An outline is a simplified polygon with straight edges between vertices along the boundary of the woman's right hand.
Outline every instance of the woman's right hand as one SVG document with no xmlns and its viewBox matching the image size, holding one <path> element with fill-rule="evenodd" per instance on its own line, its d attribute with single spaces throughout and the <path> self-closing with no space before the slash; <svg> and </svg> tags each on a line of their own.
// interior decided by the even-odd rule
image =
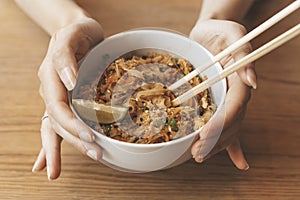
<svg viewBox="0 0 300 200">
<path fill-rule="evenodd" d="M 200 134 L 200 139 L 194 143 L 191 151 L 195 161 L 200 163 L 224 149 L 226 149 L 231 159 L 237 168 L 244 170 L 248 170 L 249 166 L 244 156 L 239 141 L 240 129 L 251 95 L 251 88 L 257 88 L 256 75 L 253 63 L 245 66 L 236 73 L 231 74 L 226 79 L 228 89 L 226 95 L 224 105 L 214 119 L 209 121 L 204 127 Z M 241 38 L 248 32 L 246 30 L 242 25 L 232 21 L 224 20 L 199 20 L 191 32 L 190 37 L 201 44 L 213 54 L 216 55 Z M 225 57 L 220 62 L 224 68 L 229 66 L 247 55 L 251 52 L 252 48 L 251 44 L 247 43 L 236 51 Z"/>
<path fill-rule="evenodd" d="M 72 145 L 82 153 L 90 157 L 95 160 L 100 160 L 102 155 L 100 147 L 94 143 L 94 136 L 91 130 L 79 120 L 74 115 L 69 106 L 67 90 L 72 90 L 76 83 L 78 68 L 77 62 L 95 45 L 103 40 L 103 32 L 100 24 L 96 21 L 90 18 L 85 18 L 77 21 L 58 30 L 51 38 L 48 50 L 39 70 L 38 75 L 41 82 L 40 93 L 46 107 L 47 118 L 42 121 L 41 136 L 42 134 L 42 148 L 32 170 L 37 172 L 47 166 L 48 179 L 57 179 L 60 173 L 60 144 L 63 139 Z"/>
</svg>

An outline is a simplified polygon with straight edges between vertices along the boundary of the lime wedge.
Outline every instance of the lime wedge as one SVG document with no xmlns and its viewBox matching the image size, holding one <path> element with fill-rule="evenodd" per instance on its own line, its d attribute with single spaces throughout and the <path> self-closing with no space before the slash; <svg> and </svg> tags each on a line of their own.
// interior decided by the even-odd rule
<svg viewBox="0 0 300 200">
<path fill-rule="evenodd" d="M 128 108 L 120 106 L 114 106 L 102 104 L 97 103 L 91 100 L 77 99 L 72 99 L 72 103 L 75 109 L 81 117 L 87 120 L 95 122 L 102 124 L 109 124 L 122 120 L 125 116 L 128 110 Z"/>
</svg>

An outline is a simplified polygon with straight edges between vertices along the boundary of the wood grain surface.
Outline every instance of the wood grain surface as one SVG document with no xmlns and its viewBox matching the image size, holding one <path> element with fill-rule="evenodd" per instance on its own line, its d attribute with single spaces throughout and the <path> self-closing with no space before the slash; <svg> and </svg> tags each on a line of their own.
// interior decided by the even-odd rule
<svg viewBox="0 0 300 200">
<path fill-rule="evenodd" d="M 300 37 L 294 39 L 256 62 L 256 67 L 258 75 L 258 89 L 253 93 L 246 117 L 241 129 L 241 142 L 250 165 L 250 169 L 246 172 L 237 170 L 233 165 L 224 151 L 199 165 L 192 160 L 177 167 L 167 170 L 143 174 L 130 174 L 113 170 L 82 155 L 67 143 L 63 143 L 62 156 L 62 174 L 58 180 L 49 182 L 46 177 L 46 172 L 32 173 L 31 169 L 41 145 L 39 129 L 44 106 L 38 93 L 39 83 L 37 76 L 37 71 L 47 49 L 49 37 L 24 14 L 17 8 L 13 1 L 7 0 L 0 0 L 0 88 L 0 199 L 7 200 L 20 199 L 24 200 L 69 199 L 149 199 L 153 200 L 168 199 L 270 199 L 300 199 L 300 73 Z M 86 0 L 77 1 L 102 24 L 105 31 L 106 36 L 133 28 L 146 27 L 164 27 L 188 34 L 196 19 L 200 8 L 200 0 L 151 0 L 147 1 L 131 0 L 126 1 L 118 0 Z M 249 31 L 292 1 L 263 0 L 255 3 L 245 21 Z M 257 47 L 299 22 L 300 14 L 299 10 L 253 41 L 253 46 Z"/>
</svg>

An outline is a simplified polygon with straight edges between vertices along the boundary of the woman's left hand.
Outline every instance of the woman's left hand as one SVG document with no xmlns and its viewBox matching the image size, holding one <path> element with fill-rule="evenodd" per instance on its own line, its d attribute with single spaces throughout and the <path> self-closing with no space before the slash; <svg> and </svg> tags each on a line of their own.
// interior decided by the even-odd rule
<svg viewBox="0 0 300 200">
<path fill-rule="evenodd" d="M 81 19 L 61 28 L 54 33 L 51 39 L 46 56 L 40 67 L 38 74 L 41 82 L 40 93 L 46 107 L 46 117 L 42 121 L 41 130 L 42 144 L 42 148 L 36 161 L 33 167 L 33 171 L 38 171 L 46 167 L 49 180 L 57 179 L 61 171 L 61 164 L 60 149 L 62 138 L 68 143 L 74 146 L 77 150 L 95 160 L 101 160 L 102 154 L 101 147 L 94 142 L 95 137 L 92 131 L 81 121 L 75 117 L 69 105 L 67 90 L 71 90 L 74 88 L 78 71 L 78 66 L 77 62 L 84 57 L 89 50 L 95 45 L 103 40 L 103 33 L 100 23 L 89 17 Z"/>
</svg>

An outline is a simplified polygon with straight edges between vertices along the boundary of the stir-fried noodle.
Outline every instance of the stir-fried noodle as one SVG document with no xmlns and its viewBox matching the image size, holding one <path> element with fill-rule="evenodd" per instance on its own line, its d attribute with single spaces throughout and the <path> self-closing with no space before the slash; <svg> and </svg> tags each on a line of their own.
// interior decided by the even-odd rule
<svg viewBox="0 0 300 200">
<path fill-rule="evenodd" d="M 101 124 L 90 121 L 86 121 L 92 128 L 104 134 L 109 137 L 126 142 L 137 143 L 157 143 L 170 141 L 187 135 L 202 127 L 212 116 L 216 109 L 216 105 L 212 101 L 209 90 L 204 91 L 185 103 L 176 107 L 172 105 L 172 101 L 175 97 L 194 86 L 199 84 L 204 80 L 198 76 L 195 77 L 186 84 L 174 91 L 167 90 L 168 86 L 192 71 L 193 67 L 189 62 L 183 59 L 175 57 L 165 53 L 153 52 L 143 56 L 133 56 L 129 58 L 119 58 L 109 65 L 100 78 L 92 83 L 81 86 L 78 96 L 84 99 L 93 99 L 98 103 L 103 104 L 124 105 L 129 108 L 128 117 L 112 124 Z"/>
</svg>

